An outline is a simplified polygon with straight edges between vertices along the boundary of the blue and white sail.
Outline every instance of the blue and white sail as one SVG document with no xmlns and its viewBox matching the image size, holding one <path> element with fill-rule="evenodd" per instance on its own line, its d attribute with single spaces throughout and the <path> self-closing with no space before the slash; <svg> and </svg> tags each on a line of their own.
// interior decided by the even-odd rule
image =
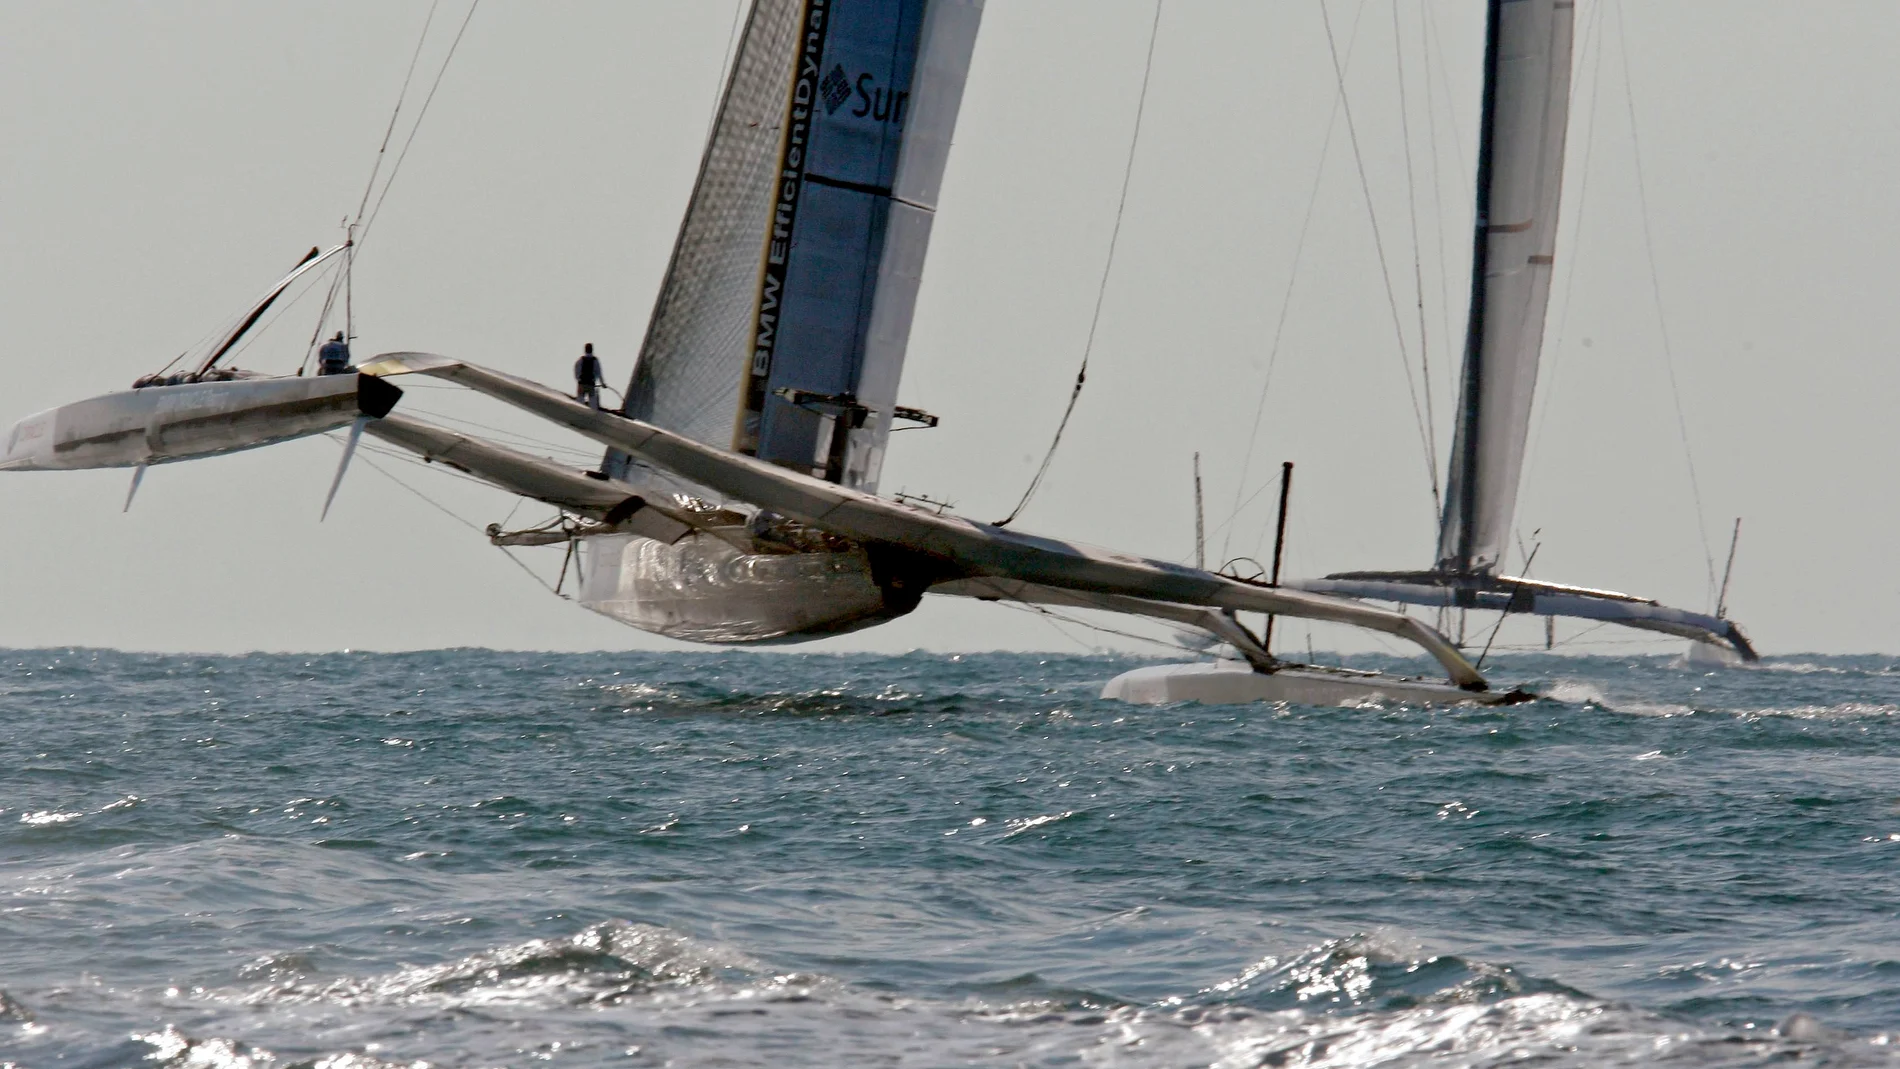
<svg viewBox="0 0 1900 1069">
<path fill-rule="evenodd" d="M 752 6 L 627 396 L 626 414 L 698 441 L 866 490 L 875 488 L 888 435 L 935 209 L 981 13 L 981 0 L 759 0 Z"/>
<path fill-rule="evenodd" d="M 1477 179 L 1472 289 L 1455 440 L 1450 462 L 1437 557 L 1438 569 L 1458 573 L 1495 574 L 1508 546 L 1526 446 L 1553 269 L 1571 83 L 1574 0 L 1491 0 L 1485 47 L 1485 72 Z"/>
</svg>

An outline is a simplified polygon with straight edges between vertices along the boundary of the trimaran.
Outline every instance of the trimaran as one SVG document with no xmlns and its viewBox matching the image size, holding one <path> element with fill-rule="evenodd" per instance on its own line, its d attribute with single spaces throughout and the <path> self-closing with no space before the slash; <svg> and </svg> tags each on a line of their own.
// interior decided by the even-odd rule
<svg viewBox="0 0 1900 1069">
<path fill-rule="evenodd" d="M 1426 570 L 1344 572 L 1317 579 L 1287 581 L 1286 587 L 1350 598 L 1460 610 L 1587 619 L 1687 638 L 1713 662 L 1759 660 L 1747 638 L 1720 606 L 1713 614 L 1677 609 L 1640 596 L 1502 574 L 1524 459 L 1555 259 L 1559 204 L 1572 81 L 1574 0 L 1488 0 L 1469 310 L 1457 421 L 1434 565 Z M 1238 699 L 1256 688 L 1235 663 L 1205 663 L 1140 669 L 1117 680 L 1110 688 L 1121 696 L 1161 702 L 1215 695 Z"/>
<path fill-rule="evenodd" d="M 1680 636 L 1752 663 L 1758 657 L 1738 626 L 1723 616 L 1676 609 L 1633 595 L 1499 574 L 1512 531 L 1554 266 L 1559 201 L 1571 86 L 1574 4 L 1569 0 L 1490 0 L 1486 34 L 1470 306 L 1456 429 L 1434 567 L 1427 571 L 1349 572 L 1292 584 L 1300 589 L 1389 602 L 1597 620 Z"/>
<path fill-rule="evenodd" d="M 1491 0 L 1471 345 L 1440 567 L 1431 572 L 1350 575 L 1281 586 L 969 521 L 933 504 L 875 494 L 892 424 L 934 418 L 895 402 L 939 187 L 981 16 L 982 0 L 753 0 L 623 406 L 613 412 L 509 373 L 451 357 L 409 352 L 379 355 L 344 374 L 273 376 L 218 365 L 280 293 L 344 247 L 314 253 L 274 287 L 195 368 L 22 419 L 6 438 L 0 471 L 134 467 L 133 492 L 145 467 L 349 428 L 332 496 L 363 433 L 562 511 L 557 527 L 489 534 L 500 545 L 565 543 L 577 554 L 581 605 L 647 632 L 704 643 L 791 643 L 869 627 L 911 612 L 927 594 L 1104 610 L 1200 629 L 1233 647 L 1239 661 L 1138 670 L 1111 683 L 1105 694 L 1143 701 L 1208 700 L 1507 702 L 1529 695 L 1492 689 L 1461 651 L 1427 623 L 1357 598 L 1611 618 L 1747 649 L 1733 625 L 1620 596 L 1495 576 L 1498 549 L 1509 521 L 1547 287 L 1568 74 L 1570 3 L 1565 0 Z M 607 448 L 600 469 L 587 472 L 403 414 L 394 378 L 412 373 L 450 381 L 583 435 Z M 1273 657 L 1240 612 L 1335 622 L 1403 638 L 1439 662 L 1445 681 L 1292 664 Z"/>
</svg>

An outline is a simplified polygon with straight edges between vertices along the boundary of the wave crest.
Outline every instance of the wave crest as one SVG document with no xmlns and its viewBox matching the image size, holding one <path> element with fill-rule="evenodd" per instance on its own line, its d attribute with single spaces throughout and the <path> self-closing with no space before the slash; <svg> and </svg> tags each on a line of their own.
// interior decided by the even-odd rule
<svg viewBox="0 0 1900 1069">
<path fill-rule="evenodd" d="M 408 967 L 389 974 L 364 978 L 346 977 L 319 984 L 293 977 L 262 987 L 242 1000 L 248 1003 L 325 1002 L 341 1004 L 437 1004 L 456 1007 L 545 1001 L 568 1004 L 607 1003 L 664 989 L 739 988 L 791 989 L 811 986 L 819 978 L 798 974 L 773 974 L 760 963 L 734 950 L 700 942 L 658 926 L 619 921 L 595 924 L 565 939 L 538 939 L 429 966 Z"/>
</svg>

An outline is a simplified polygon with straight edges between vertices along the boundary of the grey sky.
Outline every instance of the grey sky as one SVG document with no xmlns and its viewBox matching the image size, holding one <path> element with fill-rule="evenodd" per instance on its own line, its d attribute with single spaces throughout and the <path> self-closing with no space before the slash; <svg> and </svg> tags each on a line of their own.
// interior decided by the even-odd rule
<svg viewBox="0 0 1900 1069">
<path fill-rule="evenodd" d="M 1747 517 L 1731 606 L 1764 651 L 1900 649 L 1900 568 L 1890 548 L 1900 509 L 1884 482 L 1894 452 L 1900 161 L 1900 4 L 1583 0 L 1556 293 L 1518 527 L 1542 532 L 1535 575 L 1707 607 L 1707 572 L 1648 269 L 1623 69 L 1626 54 L 1667 335 L 1718 568 L 1732 516 Z M 1425 464 L 1344 121 L 1319 168 L 1335 90 L 1318 3 L 1166 2 L 1147 117 L 1086 397 L 1025 528 L 1180 560 L 1192 549 L 1189 455 L 1204 453 L 1213 551 L 1256 553 L 1272 491 L 1225 527 L 1315 174 L 1318 188 L 1245 495 L 1266 484 L 1283 458 L 1299 463 L 1289 561 L 1293 573 L 1429 565 L 1435 530 Z M 14 1 L 0 8 L 0 320 L 0 421 L 127 385 L 233 315 L 354 209 L 427 4 L 76 4 Z M 360 352 L 423 347 L 561 384 L 582 341 L 596 342 L 616 385 L 626 377 L 696 165 L 735 8 L 727 2 L 487 3 L 476 16 L 358 263 L 355 292 Z M 657 648 L 668 645 L 552 598 L 472 531 L 365 467 L 352 473 L 327 524 L 315 522 L 338 449 L 322 439 L 152 470 L 130 515 L 120 515 L 126 472 L 5 475 L 0 487 L 0 646 L 75 644 L 206 650 L 430 647 Z M 883 485 L 949 499 L 977 519 L 1006 513 L 1046 444 L 1080 355 L 1112 219 L 1153 6 L 1145 0 L 989 0 L 933 241 L 901 399 L 942 415 L 944 426 L 895 438 Z M 1462 314 L 1482 9 L 1475 0 L 1400 3 L 1437 445 L 1447 449 Z M 1414 375 L 1418 336 L 1391 0 L 1331 0 L 1333 31 L 1351 54 L 1349 97 Z M 1043 621 L 995 607 L 930 602 L 910 619 L 810 649 L 1068 648 Z M 507 515 L 509 499 L 424 470 L 378 462 L 478 525 Z M 294 367 L 314 321 L 314 298 L 294 308 L 240 360 L 266 371 Z M 465 7 L 445 0 L 419 78 L 430 76 Z M 535 433 L 509 413 L 455 410 Z M 521 555 L 550 576 L 558 550 Z"/>
</svg>

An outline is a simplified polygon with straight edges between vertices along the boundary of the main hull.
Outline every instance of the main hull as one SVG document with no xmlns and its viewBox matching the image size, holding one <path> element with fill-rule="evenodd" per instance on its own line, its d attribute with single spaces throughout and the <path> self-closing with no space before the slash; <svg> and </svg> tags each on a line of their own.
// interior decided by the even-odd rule
<svg viewBox="0 0 1900 1069">
<path fill-rule="evenodd" d="M 581 606 L 640 630 L 686 641 L 719 644 L 791 643 L 853 631 L 899 617 L 910 607 L 892 605 L 873 576 L 870 561 L 862 549 L 748 553 L 714 537 L 690 537 L 671 545 L 648 538 L 626 535 L 603 535 L 580 539 Z"/>
</svg>

